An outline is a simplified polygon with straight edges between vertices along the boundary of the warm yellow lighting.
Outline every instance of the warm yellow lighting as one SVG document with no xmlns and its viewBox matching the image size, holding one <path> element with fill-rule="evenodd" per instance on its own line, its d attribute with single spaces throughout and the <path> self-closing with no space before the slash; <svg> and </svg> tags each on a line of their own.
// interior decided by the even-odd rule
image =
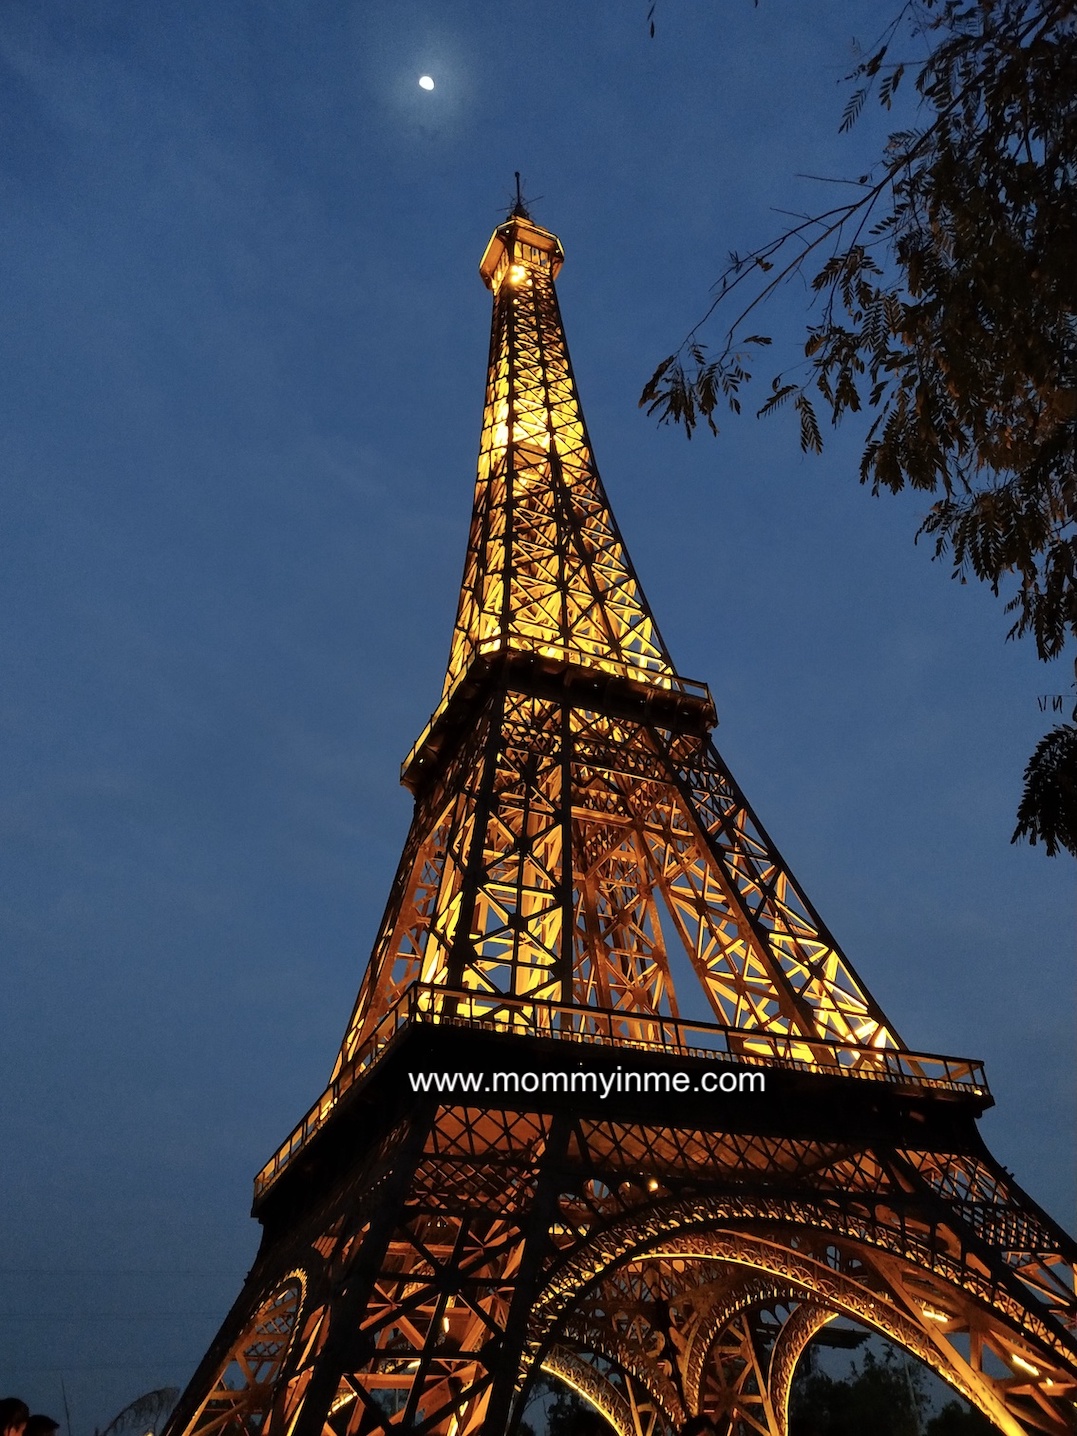
<svg viewBox="0 0 1077 1436">
<path fill-rule="evenodd" d="M 656 1191 L 659 1185 L 658 1181 L 652 1177 L 647 1182 L 647 1189 L 652 1192 Z"/>
<path fill-rule="evenodd" d="M 527 271 L 524 266 L 517 264 L 512 264 L 509 269 L 508 276 L 510 282 L 516 284 L 520 282 L 526 277 Z"/>
<path fill-rule="evenodd" d="M 1040 1369 L 1018 1355 L 1014 1354 L 1010 1357 L 1013 1365 L 1035 1377 L 1040 1375 Z"/>
<path fill-rule="evenodd" d="M 922 1307 L 924 1318 L 940 1323 L 948 1323 L 952 1318 L 948 1315 L 925 1305 Z"/>
<path fill-rule="evenodd" d="M 553 1369 L 548 1363 L 544 1363 L 542 1369 L 555 1375 L 559 1381 L 568 1387 L 584 1400 L 589 1405 L 593 1403 L 594 1398 L 585 1391 L 583 1387 L 574 1380 L 571 1375 L 560 1368 Z"/>
</svg>

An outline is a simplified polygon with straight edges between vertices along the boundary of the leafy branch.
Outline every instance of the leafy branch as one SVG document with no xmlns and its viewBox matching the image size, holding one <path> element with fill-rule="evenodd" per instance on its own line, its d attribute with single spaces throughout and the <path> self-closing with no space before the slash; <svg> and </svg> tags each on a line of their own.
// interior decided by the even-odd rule
<svg viewBox="0 0 1077 1436">
<path fill-rule="evenodd" d="M 763 418 L 789 408 L 797 415 L 801 450 L 820 453 L 824 444 L 817 409 L 836 423 L 870 410 L 858 475 L 875 493 L 913 488 L 936 496 L 919 529 L 962 582 L 971 576 L 1006 594 L 1012 637 L 1030 636 L 1044 661 L 1058 656 L 1077 635 L 1077 122 L 1077 18 L 1065 0 L 906 0 L 874 48 L 854 69 L 839 129 L 851 129 L 871 96 L 888 111 L 908 69 L 914 68 L 921 124 L 891 133 L 872 172 L 844 182 L 857 190 L 845 203 L 802 216 L 746 255 L 731 255 L 705 313 L 646 383 L 639 403 L 661 423 L 679 424 L 688 436 L 703 422 L 716 435 L 721 410 L 739 413 L 765 334 L 746 332 L 756 312 L 795 276 L 805 279 L 812 297 L 801 359 L 778 370 L 756 414 Z M 900 33 L 926 45 L 926 57 L 914 63 L 889 57 Z M 713 348 L 702 337 L 720 313 L 733 315 Z"/>
</svg>

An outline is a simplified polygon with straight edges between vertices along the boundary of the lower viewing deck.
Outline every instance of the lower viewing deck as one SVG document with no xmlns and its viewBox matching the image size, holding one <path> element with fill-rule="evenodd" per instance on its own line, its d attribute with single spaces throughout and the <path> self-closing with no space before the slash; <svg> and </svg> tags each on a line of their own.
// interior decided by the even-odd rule
<svg viewBox="0 0 1077 1436">
<path fill-rule="evenodd" d="M 326 1122 L 346 1093 L 371 1072 L 405 1031 L 417 1026 L 449 1027 L 585 1045 L 712 1063 L 727 1070 L 748 1068 L 793 1072 L 887 1084 L 891 1088 L 957 1095 L 977 1100 L 981 1109 L 992 1104 L 981 1061 L 907 1051 L 903 1049 L 847 1045 L 760 1030 L 756 1031 L 666 1017 L 505 996 L 416 983 L 388 1010 L 370 1036 L 359 1059 L 341 1071 L 256 1177 L 253 1192 L 256 1203 Z"/>
</svg>

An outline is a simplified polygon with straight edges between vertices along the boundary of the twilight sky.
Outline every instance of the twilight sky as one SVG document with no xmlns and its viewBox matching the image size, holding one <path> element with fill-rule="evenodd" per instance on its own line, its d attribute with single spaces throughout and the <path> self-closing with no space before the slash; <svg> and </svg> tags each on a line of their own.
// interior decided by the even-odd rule
<svg viewBox="0 0 1077 1436">
<path fill-rule="evenodd" d="M 560 299 L 597 460 L 638 572 L 681 673 L 709 681 L 721 714 L 716 743 L 837 939 L 911 1047 L 983 1058 L 999 1105 L 982 1123 L 992 1149 L 1057 1219 L 1074 1224 L 1074 865 L 1008 844 L 1024 761 L 1047 724 L 1035 700 L 1070 680 L 1003 639 L 1008 620 L 986 589 L 958 586 L 912 537 L 922 502 L 872 498 L 855 484 L 856 434 L 839 434 L 821 460 L 801 458 L 791 418 L 731 423 L 718 442 L 657 429 L 635 406 L 642 383 L 700 313 L 726 253 L 767 237 L 785 209 L 822 205 L 834 192 L 798 176 L 858 174 L 882 131 L 874 113 L 848 138 L 837 134 L 854 37 L 868 45 L 894 7 L 872 0 L 660 0 L 657 38 L 647 38 L 646 1 L 158 0 L 7 0 L 0 14 L 2 564 L 0 568 L 0 925 L 0 1388 L 58 1415 L 64 1376 L 75 1436 L 87 1436 L 143 1390 L 186 1381 L 237 1291 L 258 1239 L 248 1213 L 252 1175 L 322 1089 L 353 1000 L 411 813 L 397 768 L 438 698 L 462 565 L 481 412 L 490 304 L 475 267 L 520 169 L 537 218 L 566 244 Z M 769 321 L 792 336 L 806 295 L 792 287 Z"/>
</svg>

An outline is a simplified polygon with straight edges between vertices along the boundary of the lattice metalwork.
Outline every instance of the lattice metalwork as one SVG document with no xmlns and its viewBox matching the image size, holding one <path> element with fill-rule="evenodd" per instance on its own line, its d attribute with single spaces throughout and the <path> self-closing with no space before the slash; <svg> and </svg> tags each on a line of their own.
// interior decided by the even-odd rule
<svg viewBox="0 0 1077 1436">
<path fill-rule="evenodd" d="M 791 1373 L 811 1334 L 837 1313 L 882 1333 L 919 1357 L 1011 1436 L 1077 1431 L 1077 1250 L 983 1149 L 974 1121 L 990 1100 L 979 1064 L 910 1051 L 854 972 L 710 743 L 715 711 L 706 688 L 677 674 L 631 565 L 593 462 L 553 289 L 561 245 L 519 211 L 495 233 L 481 266 L 495 304 L 485 416 L 464 577 L 442 701 L 404 765 L 416 815 L 328 1088 L 259 1175 L 255 1197 L 264 1243 L 244 1290 L 178 1408 L 167 1436 L 496 1436 L 514 1431 L 539 1371 L 552 1371 L 580 1392 L 619 1436 L 670 1436 L 701 1413 L 725 1436 L 786 1436 Z M 448 1097 L 407 1085 L 417 1065 L 483 1072 L 500 1063 L 575 1070 L 600 1060 L 617 1073 L 674 1063 L 695 1075 L 677 1104 L 623 1093 Z M 702 1082 L 737 1072 L 763 1076 L 766 1100 L 716 1101 Z"/>
<path fill-rule="evenodd" d="M 714 714 L 704 688 L 677 675 L 627 555 L 593 462 L 552 283 L 563 252 L 556 238 L 521 217 L 499 228 L 481 266 L 495 297 L 490 372 L 468 553 L 442 703 L 412 755 L 408 776 L 418 793 L 415 821 L 334 1076 L 364 1059 L 377 1024 L 413 981 L 653 1015 L 678 1013 L 670 953 L 683 953 L 716 1022 L 752 1031 L 882 1049 L 902 1045 L 799 887 L 706 736 Z"/>
<path fill-rule="evenodd" d="M 225 1360 L 218 1364 L 194 1416 L 192 1425 L 206 1436 L 259 1436 L 294 1333 L 306 1282 L 300 1272 L 293 1274 L 244 1321 L 241 1332 L 230 1344 Z"/>
<path fill-rule="evenodd" d="M 564 254 L 556 237 L 520 216 L 497 230 L 482 260 L 481 273 L 495 295 L 490 358 L 473 519 L 444 693 L 447 697 L 468 672 L 476 657 L 509 648 L 573 661 L 602 671 L 669 685 L 676 681 L 672 664 L 645 601 L 612 514 L 591 451 L 565 341 L 553 280 Z"/>
<path fill-rule="evenodd" d="M 414 981 L 513 998 L 528 997 L 612 1010 L 637 1018 L 680 1014 L 673 964 L 703 997 L 713 1022 L 744 1031 L 743 1052 L 771 1052 L 771 1037 L 803 1039 L 795 1050 L 806 1061 L 879 1062 L 870 1054 L 903 1045 L 812 909 L 705 736 L 686 735 L 505 688 L 493 694 L 467 744 L 469 758 L 452 787 L 439 783 L 434 818 L 421 802 L 405 858 L 334 1076 L 363 1059 L 378 1023 Z M 847 1049 L 844 1056 L 812 1044 L 833 1043 Z"/>
</svg>

